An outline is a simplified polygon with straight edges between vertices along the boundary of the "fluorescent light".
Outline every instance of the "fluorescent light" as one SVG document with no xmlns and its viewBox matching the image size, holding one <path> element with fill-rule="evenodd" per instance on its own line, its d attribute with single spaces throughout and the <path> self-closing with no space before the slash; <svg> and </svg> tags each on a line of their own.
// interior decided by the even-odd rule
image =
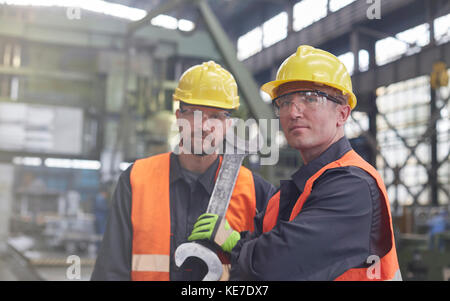
<svg viewBox="0 0 450 301">
<path fill-rule="evenodd" d="M 48 158 L 44 160 L 44 165 L 48 167 L 61 168 L 71 168 L 71 160 L 69 159 L 62 159 L 52 158 Z"/>
<path fill-rule="evenodd" d="M 72 159 L 52 158 L 48 158 L 44 161 L 44 165 L 48 167 L 57 168 L 66 168 L 81 169 L 94 170 L 98 170 L 101 168 L 101 164 L 99 161 L 93 160 L 84 160 Z"/>
<path fill-rule="evenodd" d="M 169 29 L 177 29 L 178 27 L 178 20 L 175 18 L 174 17 L 162 14 L 157 16 L 151 20 L 151 24 L 155 26 L 163 27 Z"/>
<path fill-rule="evenodd" d="M 119 167 L 121 171 L 125 171 L 132 163 L 125 162 L 121 162 L 119 165 Z"/>
<path fill-rule="evenodd" d="M 83 0 L 79 1 L 74 1 L 80 3 L 79 7 L 84 9 L 117 17 L 132 20 L 134 21 L 139 20 L 146 16 L 146 11 L 144 10 L 126 6 L 120 4 L 103 1 L 97 0 Z"/>
<path fill-rule="evenodd" d="M 178 22 L 178 29 L 182 31 L 192 31 L 195 27 L 195 23 L 191 21 L 184 19 L 179 19 Z"/>
<path fill-rule="evenodd" d="M 14 157 L 12 161 L 14 165 L 15 164 L 17 165 L 32 166 L 40 166 L 42 163 L 42 159 L 37 157 Z"/>
<path fill-rule="evenodd" d="M 49 7 L 53 6 L 57 7 L 74 8 L 78 8 L 89 11 L 134 21 L 140 20 L 146 16 L 147 12 L 144 10 L 116 3 L 109 2 L 101 0 L 0 0 L 0 4 L 24 6 L 38 6 Z M 151 20 L 151 24 L 173 30 L 178 29 L 182 31 L 192 31 L 196 24 L 191 21 L 184 19 L 179 20 L 173 17 L 166 15 L 159 15 Z"/>
<path fill-rule="evenodd" d="M 101 166 L 101 164 L 99 161 L 91 160 L 72 160 L 72 168 L 85 169 L 95 170 L 99 170 Z"/>
<path fill-rule="evenodd" d="M 48 7 L 53 6 L 60 7 L 75 8 L 79 8 L 94 12 L 135 21 L 141 19 L 146 16 L 146 11 L 141 9 L 134 8 L 119 4 L 100 0 L 0 0 L 0 4 L 14 5 L 25 6 L 41 6 Z"/>
</svg>

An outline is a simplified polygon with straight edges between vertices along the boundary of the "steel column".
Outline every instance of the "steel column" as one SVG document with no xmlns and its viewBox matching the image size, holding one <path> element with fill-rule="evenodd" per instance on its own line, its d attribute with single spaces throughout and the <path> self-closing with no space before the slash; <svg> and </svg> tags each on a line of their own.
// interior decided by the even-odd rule
<svg viewBox="0 0 450 301">
<path fill-rule="evenodd" d="M 437 146 L 437 119 L 430 119 L 430 127 L 431 133 L 430 138 L 431 166 L 429 170 L 428 169 L 429 175 L 430 191 L 431 205 L 435 205 L 435 206 L 439 205 L 438 202 L 438 169 Z M 436 91 L 430 87 L 430 116 L 434 116 L 438 114 L 436 103 Z"/>
</svg>

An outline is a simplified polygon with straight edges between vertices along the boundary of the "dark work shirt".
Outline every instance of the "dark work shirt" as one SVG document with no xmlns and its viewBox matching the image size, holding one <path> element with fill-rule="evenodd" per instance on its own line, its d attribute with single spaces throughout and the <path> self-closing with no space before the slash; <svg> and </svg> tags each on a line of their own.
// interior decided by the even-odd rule
<svg viewBox="0 0 450 301">
<path fill-rule="evenodd" d="M 231 258 L 232 265 L 231 280 L 333 280 L 349 269 L 370 266 L 367 262 L 370 255 L 384 256 L 390 248 L 390 237 L 386 238 L 386 234 L 390 235 L 388 215 L 375 180 L 363 170 L 354 166 L 340 167 L 327 170 L 315 181 L 310 195 L 306 200 L 300 213 L 290 222 L 289 218 L 293 208 L 304 188 L 306 181 L 324 166 L 338 159 L 351 149 L 350 142 L 344 137 L 330 147 L 317 158 L 302 167 L 293 175 L 291 180 L 282 181 L 280 187 L 280 205 L 277 225 L 269 232 L 262 234 L 263 213 L 257 216 L 257 227 L 254 233 L 242 233 L 242 238 L 233 250 Z"/>
<path fill-rule="evenodd" d="M 170 280 L 201 280 L 205 273 L 204 266 L 197 262 L 189 261 L 179 268 L 175 264 L 173 257 L 176 248 L 187 240 L 198 217 L 206 211 L 215 183 L 215 177 L 219 164 L 219 158 L 202 174 L 189 173 L 181 167 L 177 156 L 172 153 L 170 159 L 170 207 L 171 229 L 170 254 Z M 113 207 L 108 218 L 108 223 L 97 258 L 91 280 L 131 280 L 131 267 L 133 231 L 131 220 L 132 192 L 130 182 L 130 176 L 132 165 L 120 175 L 113 198 Z M 258 175 L 253 173 L 255 188 L 257 213 L 265 208 L 267 202 L 274 193 L 276 189 Z"/>
</svg>

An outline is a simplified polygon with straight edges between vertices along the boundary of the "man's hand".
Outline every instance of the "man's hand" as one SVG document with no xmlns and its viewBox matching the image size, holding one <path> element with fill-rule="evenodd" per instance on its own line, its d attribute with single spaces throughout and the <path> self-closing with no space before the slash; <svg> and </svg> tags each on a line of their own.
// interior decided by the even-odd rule
<svg viewBox="0 0 450 301">
<path fill-rule="evenodd" d="M 193 230 L 191 234 L 188 238 L 189 241 L 198 240 L 212 240 L 221 247 L 223 251 L 230 253 L 233 248 L 240 239 L 240 234 L 232 229 L 225 218 L 218 222 L 220 223 L 217 228 L 217 233 L 212 237 L 214 233 L 219 216 L 215 214 L 205 213 L 200 216 L 194 226 Z"/>
</svg>

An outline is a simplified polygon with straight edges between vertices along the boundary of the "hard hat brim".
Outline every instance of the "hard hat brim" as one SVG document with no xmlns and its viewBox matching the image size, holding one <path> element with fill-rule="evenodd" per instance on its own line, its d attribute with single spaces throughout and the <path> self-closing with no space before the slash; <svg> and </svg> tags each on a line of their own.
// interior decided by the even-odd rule
<svg viewBox="0 0 450 301">
<path fill-rule="evenodd" d="M 239 100 L 236 100 L 237 104 L 233 105 L 227 105 L 225 104 L 221 101 L 210 100 L 206 101 L 203 99 L 181 99 L 174 96 L 172 101 L 181 101 L 188 104 L 195 105 L 210 107 L 214 107 L 215 108 L 229 110 L 238 109 L 239 107 Z"/>
<path fill-rule="evenodd" d="M 271 99 L 273 99 L 278 96 L 275 94 L 276 88 L 285 83 L 290 82 L 300 81 L 307 82 L 324 84 L 325 85 L 341 90 L 345 95 L 348 94 L 350 95 L 349 102 L 348 104 L 350 105 L 351 109 L 354 109 L 356 107 L 357 101 L 355 94 L 341 86 L 326 82 L 322 82 L 305 80 L 295 80 L 289 79 L 287 80 L 279 80 L 271 81 L 263 85 L 262 85 L 260 89 L 264 92 L 268 93 L 270 95 Z"/>
</svg>

